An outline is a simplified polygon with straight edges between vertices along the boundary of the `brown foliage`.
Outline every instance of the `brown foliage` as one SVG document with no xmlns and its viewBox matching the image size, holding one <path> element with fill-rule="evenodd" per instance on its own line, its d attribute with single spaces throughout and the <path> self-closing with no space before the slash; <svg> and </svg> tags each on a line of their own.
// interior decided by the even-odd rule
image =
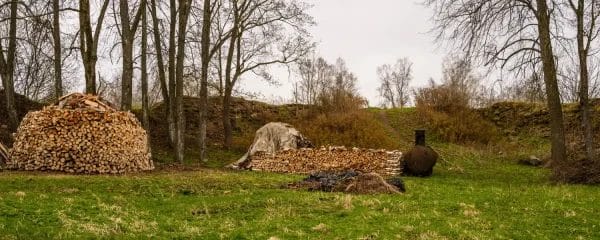
<svg viewBox="0 0 600 240">
<path fill-rule="evenodd" d="M 592 159 L 586 157 L 585 147 L 581 125 L 575 124 L 567 125 L 567 129 L 569 129 L 569 134 L 567 134 L 567 161 L 552 161 L 550 165 L 553 171 L 552 178 L 555 182 L 574 184 L 600 184 L 600 159 L 596 152 L 596 157 Z"/>
<path fill-rule="evenodd" d="M 428 124 L 430 129 L 443 139 L 450 142 L 459 143 L 480 143 L 487 144 L 494 140 L 499 134 L 496 128 L 491 122 L 487 121 L 478 113 L 469 107 L 470 97 L 468 94 L 462 94 L 459 90 L 448 85 L 435 86 L 433 83 L 430 87 L 418 89 L 415 93 L 415 98 L 417 105 L 417 110 L 421 116 Z"/>
<path fill-rule="evenodd" d="M 553 172 L 552 179 L 558 182 L 574 184 L 600 184 L 600 161 L 596 160 L 592 160 L 585 158 L 581 158 L 574 160 L 573 159 L 563 162 L 553 162 L 552 166 Z"/>
<path fill-rule="evenodd" d="M 415 91 L 415 100 L 418 108 L 429 108 L 437 112 L 451 113 L 455 111 L 461 111 L 470 107 L 469 106 L 471 96 L 450 85 L 437 85 L 433 82 L 431 82 L 428 87 L 421 88 Z"/>
<path fill-rule="evenodd" d="M 344 182 L 339 186 L 344 188 L 339 190 L 346 193 L 363 194 L 395 194 L 400 193 L 398 188 L 386 182 L 386 181 L 383 177 L 376 173 L 368 173 L 359 175 Z"/>
<path fill-rule="evenodd" d="M 336 145 L 351 146 L 369 148 L 377 148 L 396 149 L 398 144 L 389 136 L 383 123 L 377 120 L 373 113 L 362 110 L 346 112 L 325 113 L 319 114 L 313 118 L 308 118 L 294 124 L 306 136 L 317 146 L 324 145 Z"/>
</svg>

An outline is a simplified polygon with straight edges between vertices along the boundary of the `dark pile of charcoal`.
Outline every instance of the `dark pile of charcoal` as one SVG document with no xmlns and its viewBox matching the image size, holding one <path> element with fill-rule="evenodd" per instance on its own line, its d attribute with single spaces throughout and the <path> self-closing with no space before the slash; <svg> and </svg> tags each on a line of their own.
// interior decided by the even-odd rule
<svg viewBox="0 0 600 240">
<path fill-rule="evenodd" d="M 405 192 L 405 185 L 401 178 L 397 177 L 391 178 L 386 180 L 380 175 L 376 173 L 363 173 L 358 171 L 350 170 L 349 171 L 333 172 L 318 172 L 311 174 L 300 182 L 289 184 L 288 187 L 295 189 L 306 189 L 310 191 L 336 192 L 340 192 L 362 194 L 391 194 Z"/>
</svg>

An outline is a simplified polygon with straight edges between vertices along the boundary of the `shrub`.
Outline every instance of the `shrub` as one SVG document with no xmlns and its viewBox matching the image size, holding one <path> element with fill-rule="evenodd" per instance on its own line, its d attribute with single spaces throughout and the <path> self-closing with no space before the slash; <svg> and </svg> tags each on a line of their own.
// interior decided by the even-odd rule
<svg viewBox="0 0 600 240">
<path fill-rule="evenodd" d="M 585 158 L 580 158 L 578 159 L 571 159 L 565 162 L 559 163 L 553 163 L 552 166 L 553 172 L 552 179 L 557 182 L 575 184 L 600 184 L 600 161 L 596 160 L 592 160 Z"/>
<path fill-rule="evenodd" d="M 477 113 L 471 110 L 467 109 L 450 113 L 440 112 L 427 108 L 418 108 L 418 112 L 426 121 L 433 132 L 438 136 L 444 140 L 455 143 L 478 143 L 487 144 L 496 140 L 497 140 L 499 133 L 496 127 L 491 123 L 486 121 Z"/>
<path fill-rule="evenodd" d="M 347 112 L 323 113 L 311 118 L 300 120 L 295 124 L 301 132 L 311 140 L 316 146 L 327 145 L 342 145 L 350 147 L 379 148 L 394 149 L 398 147 L 398 143 L 388 134 L 384 125 L 370 112 L 362 110 Z"/>
<path fill-rule="evenodd" d="M 594 159 L 588 159 L 586 156 L 582 130 L 580 125 L 577 126 L 573 126 L 573 128 L 570 132 L 566 134 L 567 161 L 561 162 L 552 162 L 551 166 L 553 171 L 552 175 L 552 179 L 557 182 L 575 184 L 600 184 L 600 159 L 597 154 Z"/>
<path fill-rule="evenodd" d="M 459 92 L 458 90 L 446 85 L 436 85 L 432 81 L 428 87 L 427 87 L 416 90 L 415 95 L 415 99 L 417 108 L 424 109 L 430 109 L 434 111 L 439 112 L 451 113 L 457 111 L 463 111 L 469 108 L 470 97 L 466 94 Z"/>
<path fill-rule="evenodd" d="M 480 114 L 469 107 L 470 95 L 466 94 L 459 89 L 446 85 L 441 85 L 437 86 L 432 83 L 429 87 L 418 89 L 415 93 L 415 100 L 417 104 L 417 111 L 429 126 L 433 132 L 446 141 L 457 143 L 480 143 L 487 144 L 493 141 L 498 137 L 499 133 L 495 125 L 490 122 L 485 120 Z"/>
</svg>

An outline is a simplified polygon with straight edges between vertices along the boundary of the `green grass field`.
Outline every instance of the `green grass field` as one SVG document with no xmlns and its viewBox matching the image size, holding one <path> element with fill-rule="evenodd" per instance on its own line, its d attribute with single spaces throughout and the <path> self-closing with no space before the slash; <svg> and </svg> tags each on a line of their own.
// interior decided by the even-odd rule
<svg viewBox="0 0 600 240">
<path fill-rule="evenodd" d="M 301 179 L 301 176 L 251 172 L 235 172 L 211 169 L 203 169 L 192 171 L 175 171 L 163 170 L 150 173 L 119 176 L 80 176 L 40 173 L 0 171 L 0 239 L 257 239 L 600 239 L 600 188 L 591 186 L 555 185 L 549 181 L 549 170 L 516 165 L 511 154 L 496 152 L 492 149 L 480 150 L 452 145 L 439 144 L 435 146 L 444 156 L 431 178 L 405 178 L 408 193 L 397 195 L 378 195 L 372 196 L 300 191 L 281 188 L 287 183 Z"/>
</svg>

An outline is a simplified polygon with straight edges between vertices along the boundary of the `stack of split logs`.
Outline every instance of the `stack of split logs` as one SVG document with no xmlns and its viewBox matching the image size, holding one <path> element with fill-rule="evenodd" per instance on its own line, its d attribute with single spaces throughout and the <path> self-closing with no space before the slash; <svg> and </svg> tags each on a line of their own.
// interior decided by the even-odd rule
<svg viewBox="0 0 600 240">
<path fill-rule="evenodd" d="M 303 174 L 312 173 L 320 171 L 339 171 L 354 170 L 369 173 L 377 173 L 383 176 L 396 176 L 402 174 L 401 163 L 402 153 L 398 151 L 392 151 L 354 148 L 348 149 L 344 147 L 322 147 L 318 149 L 308 149 L 288 150 L 280 151 L 274 154 L 259 152 L 252 156 L 249 167 L 253 170 L 286 173 L 298 173 Z"/>
<path fill-rule="evenodd" d="M 46 107 L 42 110 L 28 113 L 23 120 L 15 136 L 15 141 L 13 147 L 10 151 L 11 157 L 7 165 L 11 169 L 20 170 L 59 171 L 73 173 L 108 173 L 112 174 L 150 170 L 154 168 L 150 157 L 146 133 L 140 123 L 132 113 L 116 111 L 107 103 L 95 96 L 80 94 L 72 94 L 61 98 L 56 105 Z"/>
</svg>

